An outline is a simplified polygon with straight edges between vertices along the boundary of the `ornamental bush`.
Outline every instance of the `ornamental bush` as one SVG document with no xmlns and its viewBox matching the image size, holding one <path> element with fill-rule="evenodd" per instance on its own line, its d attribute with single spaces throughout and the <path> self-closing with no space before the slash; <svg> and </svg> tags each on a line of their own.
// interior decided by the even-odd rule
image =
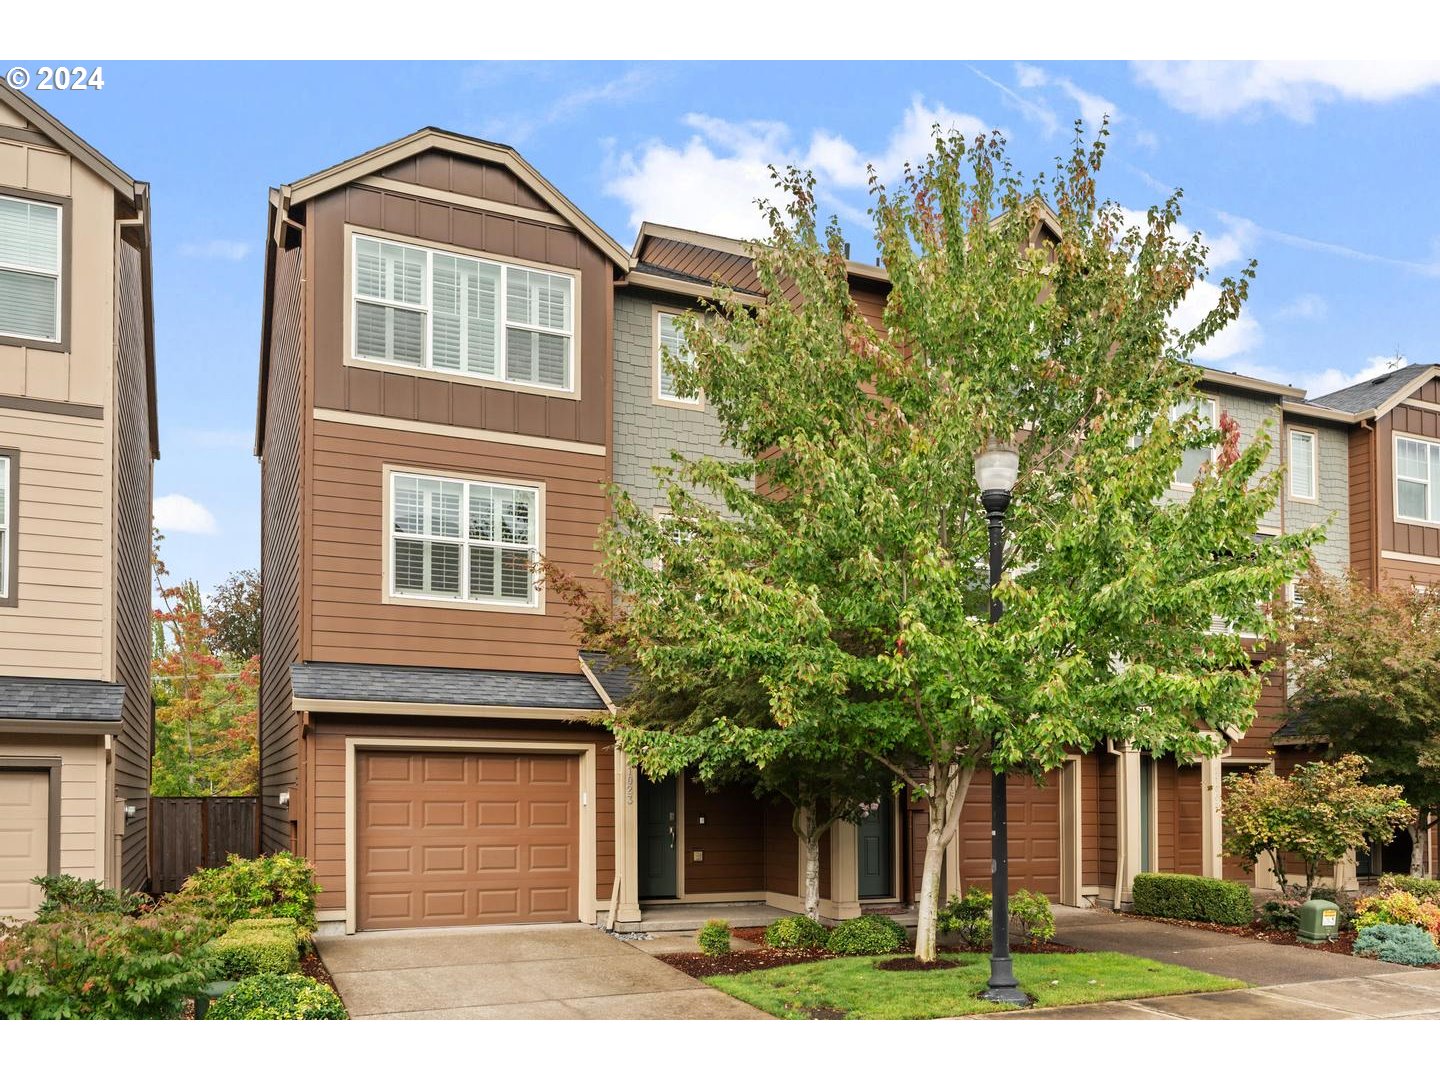
<svg viewBox="0 0 1440 1080">
<path fill-rule="evenodd" d="M 1267 900 L 1260 909 L 1259 919 L 1266 928 L 1281 931 L 1295 931 L 1299 929 L 1298 900 L 1288 898 Z"/>
<path fill-rule="evenodd" d="M 825 948 L 831 932 L 816 920 L 804 915 L 792 915 L 780 918 L 766 927 L 765 938 L 766 944 L 774 948 L 785 949 L 821 949 Z"/>
<path fill-rule="evenodd" d="M 293 919 L 306 941 L 315 928 L 315 897 L 320 890 L 316 883 L 313 869 L 306 860 L 287 852 L 247 860 L 230 854 L 226 866 L 199 870 L 189 877 L 170 901 L 173 906 L 192 911 L 211 919 L 228 923 L 243 919 L 276 917 Z"/>
<path fill-rule="evenodd" d="M 1133 910 L 1136 914 L 1199 921 L 1238 926 L 1248 925 L 1255 917 L 1254 903 L 1249 888 L 1242 883 L 1185 874 L 1159 873 L 1140 873 L 1135 876 L 1132 892 Z"/>
<path fill-rule="evenodd" d="M 333 990 L 314 979 L 303 975 L 268 973 L 250 976 L 216 999 L 204 1016 L 206 1020 L 346 1020 L 348 1015 L 340 999 Z"/>
<path fill-rule="evenodd" d="M 1372 957 L 1383 961 L 1418 966 L 1440 963 L 1440 950 L 1430 935 L 1423 928 L 1413 925 L 1375 924 L 1361 929 L 1356 938 L 1353 948 L 1354 954 Z"/>
<path fill-rule="evenodd" d="M 957 933 L 966 945 L 975 948 L 987 948 L 991 945 L 992 893 L 973 886 L 961 897 L 954 895 L 940 913 L 937 925 L 941 933 Z M 1055 922 L 1049 899 L 1044 894 L 1021 889 L 1011 894 L 1009 908 L 1013 931 L 1026 942 L 1034 944 L 1050 941 L 1055 935 Z"/>
<path fill-rule="evenodd" d="M 1440 904 L 1440 879 L 1419 878 L 1397 874 L 1384 874 L 1379 881 L 1379 890 L 1382 895 L 1397 892 L 1406 892 L 1420 900 Z"/>
<path fill-rule="evenodd" d="M 187 1000 L 217 975 L 218 963 L 206 945 L 213 936 L 214 927 L 190 913 L 163 911 L 137 918 L 107 913 L 73 913 L 0 931 L 0 1017 L 10 1019 L 178 1019 Z"/>
<path fill-rule="evenodd" d="M 907 946 L 907 934 L 904 927 L 889 917 L 877 914 L 867 914 L 842 922 L 829 933 L 828 950 L 838 955 L 872 955 L 899 951 Z"/>
<path fill-rule="evenodd" d="M 1440 942 L 1440 906 L 1420 900 L 1408 892 L 1398 891 L 1382 895 L 1365 897 L 1356 903 L 1354 922 L 1355 926 L 1362 929 L 1379 925 L 1405 925 L 1416 926 L 1423 930 L 1436 942 Z"/>
<path fill-rule="evenodd" d="M 143 893 L 109 889 L 98 881 L 61 874 L 33 878 L 32 883 L 41 887 L 44 897 L 36 912 L 36 918 L 42 921 L 50 921 L 73 914 L 111 914 L 127 916 L 137 916 L 149 906 L 151 900 Z"/>
<path fill-rule="evenodd" d="M 731 930 L 727 921 L 719 919 L 711 919 L 706 922 L 700 930 L 697 939 L 699 949 L 702 954 L 709 956 L 717 956 L 727 954 L 731 951 Z"/>
<path fill-rule="evenodd" d="M 236 920 L 224 934 L 212 943 L 211 950 L 218 960 L 222 979 L 240 979 L 261 973 L 288 973 L 298 971 L 300 959 L 295 920 L 283 919 Z"/>
</svg>

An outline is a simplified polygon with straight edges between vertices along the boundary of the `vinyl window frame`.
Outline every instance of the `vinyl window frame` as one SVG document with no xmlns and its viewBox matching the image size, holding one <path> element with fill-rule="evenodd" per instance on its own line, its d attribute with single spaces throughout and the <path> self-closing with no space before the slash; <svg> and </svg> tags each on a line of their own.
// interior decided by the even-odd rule
<svg viewBox="0 0 1440 1080">
<path fill-rule="evenodd" d="M 56 207 L 59 212 L 59 255 L 57 315 L 57 338 L 49 339 L 0 333 L 0 344 L 30 349 L 59 352 L 70 352 L 72 276 L 72 240 L 73 200 L 69 197 L 0 185 L 0 198 Z M 32 268 L 5 267 L 26 273 L 36 273 Z"/>
<path fill-rule="evenodd" d="M 581 345 L 583 276 L 581 270 L 510 256 L 501 256 L 471 248 L 347 224 L 344 229 L 344 331 L 343 364 L 347 366 L 539 395 L 580 399 L 582 349 Z M 433 324 L 434 318 L 433 255 L 453 255 L 499 268 L 496 375 L 486 375 L 433 367 Z M 425 254 L 424 303 L 418 306 L 361 296 L 357 292 L 357 255 L 359 239 L 402 246 Z M 426 321 L 422 335 L 423 357 L 420 365 L 356 355 L 357 304 L 362 301 L 422 312 Z M 536 271 L 570 279 L 568 325 L 563 332 L 509 320 L 506 311 L 508 270 Z M 507 341 L 507 328 L 564 336 L 569 344 L 567 384 L 563 387 L 505 378 Z"/>
<path fill-rule="evenodd" d="M 546 604 L 539 571 L 532 570 L 531 600 L 525 602 L 492 598 L 471 599 L 462 594 L 467 591 L 470 571 L 468 553 L 471 546 L 503 546 L 497 543 L 469 540 L 467 536 L 469 485 L 477 484 L 531 490 L 535 495 L 535 510 L 530 548 L 537 562 L 545 556 L 546 484 L 541 481 L 449 471 L 439 472 L 429 468 L 386 464 L 382 470 L 382 603 L 512 613 L 519 615 L 544 614 Z M 402 476 L 429 480 L 455 482 L 466 486 L 460 509 L 461 535 L 453 541 L 460 546 L 460 596 L 395 591 L 395 538 L 406 538 L 394 530 L 394 507 L 395 479 Z"/>
<path fill-rule="evenodd" d="M 1290 498 L 1295 501 L 1307 503 L 1315 503 L 1319 502 L 1320 456 L 1320 441 L 1316 429 L 1287 425 L 1286 434 L 1287 489 Z M 1297 435 L 1310 440 L 1311 452 L 1310 487 L 1312 492 L 1308 495 L 1297 494 L 1295 490 L 1295 482 L 1297 475 L 1293 467 L 1294 455 L 1294 440 Z"/>
<path fill-rule="evenodd" d="M 1440 527 L 1440 513 L 1435 519 L 1410 517 L 1402 514 L 1400 508 L 1400 484 L 1402 480 L 1412 483 L 1422 483 L 1413 477 L 1400 477 L 1398 462 L 1400 441 L 1409 441 L 1424 446 L 1426 450 L 1427 477 L 1425 481 L 1427 513 L 1436 501 L 1436 485 L 1440 483 L 1440 478 L 1431 465 L 1431 448 L 1440 446 L 1440 441 L 1423 436 L 1399 432 L 1394 432 L 1392 439 L 1391 472 L 1392 476 L 1391 490 L 1393 517 L 1397 523 L 1433 528 Z"/>
<path fill-rule="evenodd" d="M 1198 395 L 1190 400 L 1198 404 L 1208 405 L 1209 411 L 1209 421 L 1212 427 L 1218 427 L 1219 406 L 1216 398 L 1209 395 Z M 1193 481 L 1183 481 L 1178 479 L 1180 469 L 1177 469 L 1176 478 L 1172 478 L 1170 487 L 1175 490 L 1193 492 L 1195 485 Z M 1213 445 L 1209 448 L 1209 461 L 1213 469 L 1218 453 L 1218 447 Z M 1171 411 L 1171 420 L 1176 419 L 1178 406 Z"/>
<path fill-rule="evenodd" d="M 699 411 L 705 408 L 703 391 L 693 399 L 682 398 L 664 393 L 661 388 L 661 379 L 663 368 L 661 330 L 662 321 L 667 317 L 673 319 L 686 313 L 685 309 L 670 307 L 656 307 L 653 312 L 652 323 L 652 368 L 651 372 L 652 392 L 652 403 L 664 407 Z"/>
<path fill-rule="evenodd" d="M 4 515 L 0 517 L 0 608 L 18 606 L 18 542 L 20 453 L 18 449 L 0 447 L 0 484 L 4 487 L 5 501 Z"/>
</svg>

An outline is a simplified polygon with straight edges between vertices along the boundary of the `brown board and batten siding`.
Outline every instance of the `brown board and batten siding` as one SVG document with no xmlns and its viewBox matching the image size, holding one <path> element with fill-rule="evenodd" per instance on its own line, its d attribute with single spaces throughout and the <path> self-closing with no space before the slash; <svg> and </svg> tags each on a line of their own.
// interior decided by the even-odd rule
<svg viewBox="0 0 1440 1080">
<path fill-rule="evenodd" d="M 1372 427 L 1362 425 L 1352 428 L 1349 435 L 1349 458 L 1348 465 L 1351 567 L 1362 579 L 1373 587 L 1376 583 L 1378 556 L 1375 531 L 1377 523 L 1375 507 L 1376 489 L 1375 432 Z"/>
<path fill-rule="evenodd" d="M 302 248 L 290 245 L 276 252 L 269 329 L 265 424 L 261 452 L 262 480 L 262 582 L 263 586 L 262 665 L 259 733 L 262 783 L 261 848 L 268 852 L 291 848 L 290 820 L 300 807 L 280 807 L 279 793 L 292 790 L 292 800 L 300 799 L 298 715 L 291 708 L 290 665 L 300 658 L 301 489 L 303 438 L 303 385 Z"/>
<path fill-rule="evenodd" d="M 142 253 L 129 242 L 121 242 L 117 251 L 117 332 L 115 387 L 116 426 L 115 471 L 115 660 L 117 680 L 125 685 L 122 726 L 116 741 L 115 762 L 116 798 L 135 808 L 135 817 L 118 817 L 123 827 L 118 881 L 125 888 L 143 888 L 149 877 L 147 833 L 150 779 L 151 691 L 150 566 L 153 459 L 149 415 Z"/>
<path fill-rule="evenodd" d="M 1440 583 L 1440 528 L 1397 520 L 1395 504 L 1395 437 L 1409 435 L 1432 441 L 1440 441 L 1440 380 L 1430 379 L 1387 413 L 1375 419 L 1375 437 L 1378 447 L 1380 464 L 1375 502 L 1378 524 L 1379 548 L 1377 570 L 1380 583 L 1400 583 L 1410 581 L 1431 586 Z M 1409 559 L 1387 556 L 1387 552 L 1416 557 Z"/>
</svg>

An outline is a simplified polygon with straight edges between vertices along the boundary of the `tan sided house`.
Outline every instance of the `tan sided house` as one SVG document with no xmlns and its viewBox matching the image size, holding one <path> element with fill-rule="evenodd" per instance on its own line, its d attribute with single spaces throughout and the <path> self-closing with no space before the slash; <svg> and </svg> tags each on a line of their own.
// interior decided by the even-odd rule
<svg viewBox="0 0 1440 1080">
<path fill-rule="evenodd" d="M 146 820 L 151 741 L 149 558 L 153 461 L 158 457 L 150 264 L 150 192 L 26 97 L 0 85 L 0 916 L 27 916 L 41 898 L 30 878 L 59 872 L 139 889 L 149 881 Z"/>
</svg>

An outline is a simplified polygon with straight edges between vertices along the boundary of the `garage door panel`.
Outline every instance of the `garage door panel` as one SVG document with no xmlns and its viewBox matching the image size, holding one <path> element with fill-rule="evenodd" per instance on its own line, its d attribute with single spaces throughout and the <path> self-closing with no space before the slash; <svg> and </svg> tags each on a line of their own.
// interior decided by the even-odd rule
<svg viewBox="0 0 1440 1080">
<path fill-rule="evenodd" d="M 50 828 L 50 773 L 46 771 L 0 769 L 0 916 L 29 917 L 43 898 L 41 890 L 30 883 L 32 878 L 45 875 L 49 868 Z"/>
<path fill-rule="evenodd" d="M 363 928 L 578 920 L 579 809 L 578 802 L 579 765 L 577 756 L 378 751 L 364 754 L 359 799 L 361 821 L 378 823 L 358 830 L 357 897 L 359 926 Z M 404 767 L 375 768 L 372 761 L 389 757 L 407 759 Z"/>
<path fill-rule="evenodd" d="M 1010 777 L 1007 786 L 1008 874 L 1011 890 L 1026 889 L 1044 893 L 1054 900 L 1059 898 L 1060 891 L 1062 843 L 1060 824 L 1060 773 L 1054 772 L 1043 787 L 1028 777 Z M 983 773 L 976 776 L 968 792 L 960 826 L 959 845 L 963 886 L 989 888 L 991 856 L 990 829 L 990 776 Z"/>
<path fill-rule="evenodd" d="M 413 778 L 411 772 L 414 762 L 410 757 L 403 755 L 368 755 L 363 759 L 364 763 L 361 771 L 362 779 L 371 782 L 394 781 L 411 782 Z"/>
</svg>

